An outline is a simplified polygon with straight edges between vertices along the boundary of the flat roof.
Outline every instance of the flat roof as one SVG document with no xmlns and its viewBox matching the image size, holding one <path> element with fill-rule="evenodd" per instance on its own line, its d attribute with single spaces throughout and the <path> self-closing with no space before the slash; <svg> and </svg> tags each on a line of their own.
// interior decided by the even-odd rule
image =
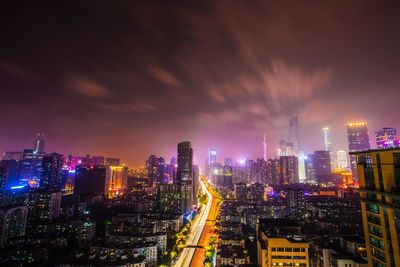
<svg viewBox="0 0 400 267">
<path fill-rule="evenodd" d="M 360 151 L 349 152 L 350 155 L 355 155 L 362 154 L 381 152 L 396 151 L 400 152 L 400 148 L 387 148 L 385 149 L 372 149 Z"/>
</svg>

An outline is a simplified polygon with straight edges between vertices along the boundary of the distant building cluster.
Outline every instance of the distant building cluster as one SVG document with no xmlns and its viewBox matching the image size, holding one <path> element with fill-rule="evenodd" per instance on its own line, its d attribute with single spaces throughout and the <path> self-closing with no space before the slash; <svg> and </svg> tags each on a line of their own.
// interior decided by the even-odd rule
<svg viewBox="0 0 400 267">
<path fill-rule="evenodd" d="M 51 266 L 157 266 L 171 261 L 169 254 L 173 249 L 175 236 L 197 212 L 199 168 L 193 164 L 193 150 L 189 141 L 178 144 L 177 154 L 168 165 L 163 158 L 151 155 L 142 167 L 131 169 L 121 163 L 120 159 L 100 156 L 76 156 L 45 152 L 45 136 L 41 132 L 35 140 L 33 149 L 5 152 L 0 162 L 0 265 L 20 266 L 44 264 Z"/>
</svg>

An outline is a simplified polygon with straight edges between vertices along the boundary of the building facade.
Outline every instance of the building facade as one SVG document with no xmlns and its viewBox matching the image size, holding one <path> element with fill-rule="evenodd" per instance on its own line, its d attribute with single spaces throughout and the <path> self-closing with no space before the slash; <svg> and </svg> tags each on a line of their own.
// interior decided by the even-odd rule
<svg viewBox="0 0 400 267">
<path fill-rule="evenodd" d="M 356 158 L 358 175 L 360 187 L 360 195 L 363 223 L 369 266 L 377 267 L 400 266 L 400 162 L 400 149 L 388 149 L 384 150 L 373 150 L 361 152 L 354 152 L 350 154 Z"/>
</svg>

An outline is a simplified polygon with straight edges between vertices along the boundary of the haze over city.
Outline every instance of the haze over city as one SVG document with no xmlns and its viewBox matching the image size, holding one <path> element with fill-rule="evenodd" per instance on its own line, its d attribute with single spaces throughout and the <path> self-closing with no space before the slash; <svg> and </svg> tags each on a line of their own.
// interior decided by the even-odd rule
<svg viewBox="0 0 400 267">
<path fill-rule="evenodd" d="M 168 158 L 176 153 L 176 143 L 189 139 L 195 149 L 195 162 L 202 164 L 210 147 L 217 148 L 220 158 L 228 156 L 238 159 L 262 157 L 262 142 L 264 132 L 267 138 L 269 154 L 273 155 L 278 147 L 279 140 L 287 138 L 289 117 L 298 115 L 300 127 L 299 148 L 308 153 L 323 147 L 321 127 L 330 126 L 333 150 L 347 149 L 346 124 L 351 121 L 367 121 L 372 140 L 374 130 L 383 127 L 400 127 L 397 112 L 399 93 L 400 45 L 398 8 L 373 1 L 326 1 L 322 2 L 252 1 L 209 1 L 161 3 L 141 2 L 96 3 L 80 2 L 50 3 L 46 5 L 6 3 L 0 5 L 1 41 L 0 59 L 1 111 L 0 151 L 30 148 L 37 131 L 46 133 L 46 150 L 77 155 L 102 155 L 118 157 L 131 166 L 143 165 L 148 155 L 153 153 Z"/>
</svg>

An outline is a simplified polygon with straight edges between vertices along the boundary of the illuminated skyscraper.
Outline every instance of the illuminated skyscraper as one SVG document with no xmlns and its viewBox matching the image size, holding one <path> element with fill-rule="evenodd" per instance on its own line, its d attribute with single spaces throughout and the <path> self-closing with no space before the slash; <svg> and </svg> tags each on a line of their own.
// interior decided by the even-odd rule
<svg viewBox="0 0 400 267">
<path fill-rule="evenodd" d="M 337 153 L 337 167 L 340 169 L 348 169 L 349 165 L 348 163 L 347 152 L 343 150 L 338 150 Z"/>
<path fill-rule="evenodd" d="M 298 166 L 299 176 L 298 174 L 299 179 L 299 183 L 305 183 L 306 181 L 305 165 L 305 161 L 306 157 L 304 153 L 305 152 L 299 151 L 298 156 Z"/>
<path fill-rule="evenodd" d="M 314 159 L 314 154 L 309 154 L 305 156 L 305 170 L 306 182 L 309 183 L 315 184 L 317 183 L 315 170 Z"/>
<path fill-rule="evenodd" d="M 318 176 L 322 176 L 331 174 L 331 164 L 330 155 L 329 151 L 321 150 L 319 151 L 315 151 L 314 154 L 314 166 L 317 178 L 318 180 Z"/>
<path fill-rule="evenodd" d="M 279 158 L 280 162 L 280 184 L 294 184 L 299 182 L 298 160 L 299 159 L 295 156 L 282 156 Z"/>
<path fill-rule="evenodd" d="M 322 129 L 323 133 L 323 137 L 324 149 L 325 151 L 329 151 L 330 155 L 331 164 L 331 168 L 334 169 L 336 164 L 334 157 L 334 155 L 332 152 L 332 145 L 331 141 L 330 128 L 328 127 L 323 127 Z"/>
<path fill-rule="evenodd" d="M 198 187 L 193 184 L 199 181 L 194 181 L 193 176 L 193 150 L 189 141 L 186 142 L 178 143 L 178 150 L 177 159 L 178 163 L 177 172 L 177 183 L 179 186 L 179 191 L 181 195 L 180 202 L 180 207 L 181 211 L 185 212 L 191 209 L 193 202 L 194 189 Z"/>
<path fill-rule="evenodd" d="M 211 166 L 216 164 L 217 162 L 217 150 L 212 148 L 210 148 L 209 151 L 208 160 L 208 164 Z"/>
<path fill-rule="evenodd" d="M 323 133 L 324 149 L 326 151 L 330 151 L 330 152 L 332 151 L 331 140 L 330 131 L 329 127 L 323 127 L 322 129 Z"/>
<path fill-rule="evenodd" d="M 268 160 L 267 153 L 267 145 L 266 136 L 264 132 L 263 145 L 263 157 L 264 161 L 267 161 Z"/>
<path fill-rule="evenodd" d="M 177 159 L 178 163 L 177 172 L 177 183 L 180 184 L 188 185 L 192 185 L 192 177 L 193 171 L 192 172 L 193 159 L 193 150 L 191 146 L 190 142 L 183 142 L 178 144 L 178 152 Z"/>
<path fill-rule="evenodd" d="M 55 153 L 52 154 L 46 155 L 45 155 L 42 160 L 42 174 L 40 180 L 40 187 L 54 190 L 61 189 L 61 183 L 62 181 L 61 176 L 61 172 L 63 161 L 63 155 Z"/>
<path fill-rule="evenodd" d="M 395 128 L 390 128 L 386 127 L 375 131 L 376 140 L 376 144 L 378 149 L 384 149 L 388 148 L 399 147 L 400 145 L 400 141 L 397 136 L 397 132 Z"/>
<path fill-rule="evenodd" d="M 360 189 L 360 197 L 365 239 L 369 266 L 400 266 L 400 212 L 399 208 L 400 204 L 400 149 L 396 149 L 384 150 L 373 150 L 361 152 L 354 152 L 350 154 L 357 158 L 357 167 Z"/>
<path fill-rule="evenodd" d="M 111 170 L 111 175 L 109 180 L 107 180 L 107 184 L 106 186 L 108 189 L 108 195 L 110 196 L 114 196 L 122 194 L 127 188 L 128 168 L 129 167 L 123 166 L 108 166 Z"/>
<path fill-rule="evenodd" d="M 369 137 L 368 133 L 367 124 L 364 122 L 356 122 L 354 123 L 349 123 L 347 126 L 347 132 L 349 148 L 349 152 L 353 152 L 369 150 L 370 148 Z M 357 174 L 356 157 L 352 155 L 350 157 L 351 172 L 352 171 L 354 177 L 357 178 Z"/>
<path fill-rule="evenodd" d="M 34 150 L 30 149 L 25 149 L 23 152 L 23 159 L 20 161 L 18 169 L 18 177 L 19 177 L 21 181 L 28 183 L 37 187 L 42 173 L 42 161 L 44 154 L 42 153 L 36 153 Z"/>
<path fill-rule="evenodd" d="M 296 116 L 292 117 L 291 117 L 289 121 L 289 141 L 294 144 L 293 145 L 295 154 L 296 156 L 299 148 L 299 124 L 298 117 Z"/>
<path fill-rule="evenodd" d="M 34 144 L 34 153 L 39 154 L 44 152 L 45 144 L 44 134 L 42 133 L 38 133 L 37 137 Z"/>
</svg>

